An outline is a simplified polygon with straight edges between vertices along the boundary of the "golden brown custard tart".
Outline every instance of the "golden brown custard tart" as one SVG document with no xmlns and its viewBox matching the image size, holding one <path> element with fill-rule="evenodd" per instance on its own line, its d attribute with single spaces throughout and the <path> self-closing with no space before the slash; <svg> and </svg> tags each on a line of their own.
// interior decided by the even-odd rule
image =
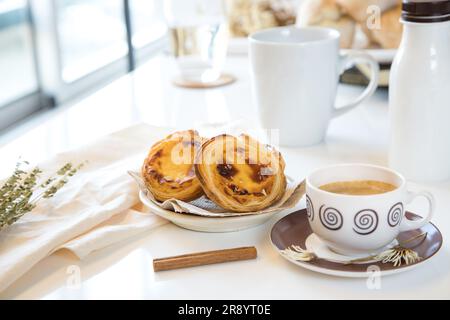
<svg viewBox="0 0 450 320">
<path fill-rule="evenodd" d="M 217 204 L 228 210 L 238 212 L 249 212 L 261 210 L 270 206 L 282 197 L 286 189 L 286 178 L 284 174 L 285 163 L 280 153 L 270 146 L 261 144 L 247 135 L 243 135 L 237 138 L 229 135 L 221 135 L 205 141 L 197 155 L 195 167 L 196 174 L 206 195 Z"/>
<path fill-rule="evenodd" d="M 174 133 L 153 145 L 148 155 L 143 164 L 141 172 L 146 186 L 157 200 L 164 201 L 172 198 L 184 201 L 190 201 L 199 198 L 203 193 L 202 188 L 195 174 L 194 167 L 195 154 L 202 144 L 202 139 L 196 131 L 189 130 Z"/>
</svg>

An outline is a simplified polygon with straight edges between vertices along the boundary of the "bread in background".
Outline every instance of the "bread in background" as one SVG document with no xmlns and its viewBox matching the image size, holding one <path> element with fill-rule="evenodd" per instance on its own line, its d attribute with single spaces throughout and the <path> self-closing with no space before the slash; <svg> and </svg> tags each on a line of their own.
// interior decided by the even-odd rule
<svg viewBox="0 0 450 320">
<path fill-rule="evenodd" d="M 295 11 L 290 2 L 291 1 L 269 0 L 226 0 L 228 22 L 231 36 L 236 37 L 246 37 L 252 33 L 263 29 L 280 26 L 290 25 L 295 23 Z"/>
<path fill-rule="evenodd" d="M 309 26 L 316 26 L 329 27 L 338 30 L 341 35 L 340 44 L 341 48 L 351 48 L 353 44 L 356 24 L 349 16 L 345 15 L 337 4 L 335 0 L 304 0 L 300 6 L 297 16 L 297 21 L 296 25 L 300 27 Z"/>
<path fill-rule="evenodd" d="M 360 23 L 365 23 L 368 16 L 367 8 L 374 5 L 379 7 L 382 13 L 383 12 L 397 5 L 399 0 L 333 0 L 340 6 L 344 13 L 348 14 L 350 16 L 356 21 Z"/>
<path fill-rule="evenodd" d="M 401 40 L 402 34 L 402 26 L 399 21 L 401 14 L 401 5 L 400 5 L 388 10 L 382 14 L 381 19 L 381 28 L 379 29 L 368 30 L 369 34 L 372 41 L 378 44 L 385 49 L 393 49 L 398 48 Z"/>
<path fill-rule="evenodd" d="M 297 19 L 297 26 L 317 26 L 330 27 L 338 30 L 341 34 L 341 48 L 372 49 L 380 48 L 385 49 L 393 49 L 397 48 L 400 42 L 402 34 L 402 26 L 400 22 L 401 10 L 401 0 L 303 0 L 299 8 Z M 373 13 L 367 10 L 370 5 L 375 5 L 379 7 L 381 12 L 379 29 L 369 29 L 366 23 Z"/>
</svg>

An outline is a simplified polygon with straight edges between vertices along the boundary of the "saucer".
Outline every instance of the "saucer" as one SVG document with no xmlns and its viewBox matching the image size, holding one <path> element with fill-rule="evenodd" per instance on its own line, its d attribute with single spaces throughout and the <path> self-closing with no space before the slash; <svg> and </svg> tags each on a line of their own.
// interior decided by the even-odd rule
<svg viewBox="0 0 450 320">
<path fill-rule="evenodd" d="M 395 266 L 392 264 L 373 261 L 358 263 L 347 263 L 356 257 L 348 257 L 333 252 L 313 233 L 310 227 L 305 209 L 287 215 L 274 224 L 270 236 L 272 244 L 282 257 L 291 262 L 304 268 L 317 272 L 329 275 L 345 277 L 361 277 L 366 278 L 379 269 L 380 275 L 390 275 L 410 270 L 426 262 L 438 252 L 442 245 L 442 236 L 439 230 L 434 224 L 430 223 L 419 229 L 400 233 L 398 237 L 400 241 L 412 238 L 426 232 L 427 235 L 423 242 L 414 249 L 422 259 L 414 264 Z M 319 258 L 306 262 L 293 260 L 280 252 L 292 245 L 297 245 L 301 247 L 314 252 Z M 419 218 L 416 214 L 408 212 L 406 214 L 409 219 Z M 394 242 L 387 247 L 397 244 Z"/>
</svg>

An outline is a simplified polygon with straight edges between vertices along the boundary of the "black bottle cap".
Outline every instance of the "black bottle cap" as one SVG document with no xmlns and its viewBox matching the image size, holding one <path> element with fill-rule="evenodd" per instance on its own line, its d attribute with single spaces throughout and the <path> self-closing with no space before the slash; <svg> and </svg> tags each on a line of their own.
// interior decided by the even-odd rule
<svg viewBox="0 0 450 320">
<path fill-rule="evenodd" d="M 450 0 L 403 0 L 402 11 L 402 20 L 410 22 L 426 23 L 439 22 L 450 21 Z"/>
</svg>

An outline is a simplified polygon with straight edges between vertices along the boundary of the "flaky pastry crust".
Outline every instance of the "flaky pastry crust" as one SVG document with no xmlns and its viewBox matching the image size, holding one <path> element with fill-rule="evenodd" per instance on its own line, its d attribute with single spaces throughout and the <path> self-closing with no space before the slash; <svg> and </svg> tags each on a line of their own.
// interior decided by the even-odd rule
<svg viewBox="0 0 450 320">
<path fill-rule="evenodd" d="M 142 176 L 146 185 L 149 190 L 157 200 L 162 201 L 170 199 L 176 199 L 184 201 L 191 201 L 196 199 L 203 195 L 202 188 L 195 174 L 194 167 L 195 156 L 202 143 L 202 139 L 196 131 L 191 130 L 174 133 L 153 145 L 143 164 L 141 171 Z"/>
<path fill-rule="evenodd" d="M 262 210 L 274 204 L 284 195 L 287 183 L 284 173 L 285 163 L 280 153 L 270 146 L 262 144 L 245 134 L 237 138 L 229 135 L 221 135 L 210 139 L 203 143 L 197 155 L 195 166 L 195 171 L 206 195 L 217 204 L 225 209 L 236 212 L 250 212 Z"/>
</svg>

